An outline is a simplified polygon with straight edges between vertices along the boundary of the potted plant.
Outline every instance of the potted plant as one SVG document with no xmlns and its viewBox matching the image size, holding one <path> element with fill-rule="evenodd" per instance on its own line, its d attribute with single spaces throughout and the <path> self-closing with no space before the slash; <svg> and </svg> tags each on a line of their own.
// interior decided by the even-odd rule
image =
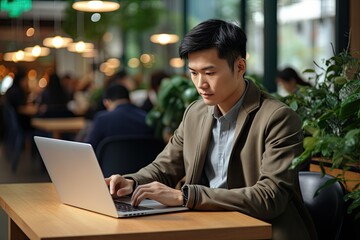
<svg viewBox="0 0 360 240">
<path fill-rule="evenodd" d="M 297 112 L 300 116 L 303 122 L 304 137 L 304 150 L 302 154 L 293 160 L 292 168 L 297 167 L 316 157 L 320 157 L 319 165 L 322 172 L 326 173 L 324 165 L 329 164 L 330 170 L 337 169 L 342 169 L 335 176 L 337 181 L 345 183 L 352 183 L 352 187 L 345 197 L 345 200 L 350 201 L 348 212 L 351 213 L 355 212 L 355 217 L 360 218 L 360 177 L 353 179 L 349 179 L 345 171 L 352 170 L 360 173 L 360 59 L 354 58 L 348 51 L 344 51 L 339 54 L 333 56 L 325 61 L 325 69 L 318 66 L 322 72 L 318 73 L 313 69 L 305 70 L 305 73 L 313 75 L 314 85 L 311 87 L 300 87 L 298 92 L 281 99 Z M 328 182 L 325 186 L 332 183 Z"/>
<path fill-rule="evenodd" d="M 146 121 L 148 125 L 155 127 L 156 136 L 164 138 L 165 141 L 167 141 L 174 131 L 179 125 L 181 121 L 184 112 L 186 108 L 189 104 L 195 100 L 200 99 L 196 89 L 191 80 L 190 80 L 183 76 L 179 75 L 176 75 L 168 79 L 164 79 L 161 84 L 158 94 L 157 102 L 153 109 L 149 112 L 146 118 Z"/>
</svg>

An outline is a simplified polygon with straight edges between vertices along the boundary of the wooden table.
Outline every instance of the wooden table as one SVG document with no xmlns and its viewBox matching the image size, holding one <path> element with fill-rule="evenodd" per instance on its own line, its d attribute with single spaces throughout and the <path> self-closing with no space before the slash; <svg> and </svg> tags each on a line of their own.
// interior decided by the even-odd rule
<svg viewBox="0 0 360 240">
<path fill-rule="evenodd" d="M 175 240 L 194 239 L 198 240 L 257 239 L 270 239 L 272 234 L 271 225 L 267 223 L 237 212 L 202 212 L 190 211 L 155 215 L 118 219 L 99 214 L 62 204 L 59 199 L 52 183 L 32 183 L 28 184 L 0 184 L 0 204 L 9 217 L 9 239 L 79 239 L 94 239 L 145 240 L 154 239 L 158 240 L 167 239 Z"/>
<path fill-rule="evenodd" d="M 75 117 L 71 118 L 33 118 L 31 122 L 32 126 L 38 129 L 48 132 L 52 133 L 52 136 L 59 139 L 63 133 L 76 133 L 78 132 L 85 127 L 86 123 L 85 119 L 81 117 Z"/>
</svg>

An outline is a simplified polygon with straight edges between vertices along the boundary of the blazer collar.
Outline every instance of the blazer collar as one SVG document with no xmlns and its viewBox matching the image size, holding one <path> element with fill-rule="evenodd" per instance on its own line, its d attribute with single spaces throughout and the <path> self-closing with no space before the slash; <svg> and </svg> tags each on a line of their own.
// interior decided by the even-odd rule
<svg viewBox="0 0 360 240">
<path fill-rule="evenodd" d="M 261 92 L 251 80 L 249 80 L 248 83 L 248 88 L 245 96 L 244 97 L 242 106 L 240 108 L 239 114 L 237 119 L 235 133 L 235 139 L 238 139 L 237 138 L 241 132 L 242 128 L 245 124 L 246 120 L 247 120 L 250 113 L 255 110 L 259 108 L 260 104 Z"/>
</svg>

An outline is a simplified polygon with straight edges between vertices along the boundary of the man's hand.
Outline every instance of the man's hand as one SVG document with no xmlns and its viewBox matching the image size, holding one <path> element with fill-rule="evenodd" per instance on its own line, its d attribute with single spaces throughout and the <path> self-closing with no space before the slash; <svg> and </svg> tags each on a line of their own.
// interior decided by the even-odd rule
<svg viewBox="0 0 360 240">
<path fill-rule="evenodd" d="M 119 197 L 128 195 L 132 193 L 133 191 L 133 187 L 134 181 L 130 179 L 126 179 L 123 177 L 119 175 L 113 175 L 110 177 L 105 179 L 106 184 L 109 186 L 110 193 L 112 196 L 116 196 Z"/>
<path fill-rule="evenodd" d="M 147 198 L 150 199 L 155 200 L 165 205 L 170 206 L 181 206 L 183 203 L 183 196 L 181 190 L 177 190 L 169 187 L 161 183 L 157 182 L 153 182 L 148 184 L 140 185 L 134 190 L 132 197 L 132 205 L 137 206 L 139 205 L 141 201 Z"/>
</svg>

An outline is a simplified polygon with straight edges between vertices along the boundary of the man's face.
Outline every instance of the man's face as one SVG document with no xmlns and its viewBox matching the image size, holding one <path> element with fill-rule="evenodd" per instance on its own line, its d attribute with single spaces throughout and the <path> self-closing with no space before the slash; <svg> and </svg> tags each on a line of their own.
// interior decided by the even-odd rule
<svg viewBox="0 0 360 240">
<path fill-rule="evenodd" d="M 219 58 L 217 49 L 207 49 L 188 54 L 189 65 L 189 70 L 191 74 L 191 78 L 198 92 L 201 96 L 206 104 L 211 105 L 217 105 L 223 114 L 227 112 L 241 97 L 245 87 L 243 76 L 246 69 L 246 64 L 244 59 L 240 58 L 237 59 L 234 64 L 234 71 L 231 71 L 227 61 Z"/>
</svg>

